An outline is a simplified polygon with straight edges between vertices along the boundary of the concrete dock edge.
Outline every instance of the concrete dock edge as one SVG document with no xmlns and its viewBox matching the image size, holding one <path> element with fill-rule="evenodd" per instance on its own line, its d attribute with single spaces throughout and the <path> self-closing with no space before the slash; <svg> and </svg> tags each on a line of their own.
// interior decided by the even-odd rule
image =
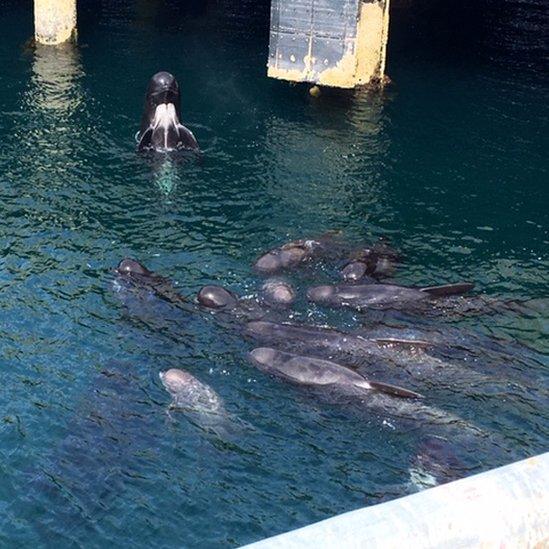
<svg viewBox="0 0 549 549">
<path fill-rule="evenodd" d="M 378 548 L 415 548 L 514 547 L 527 547 L 536 548 L 549 547 L 549 452 L 544 454 L 381 504 L 353 511 L 292 531 L 245 546 L 254 549 L 267 549 L 303 547 L 326 548 Z"/>
</svg>

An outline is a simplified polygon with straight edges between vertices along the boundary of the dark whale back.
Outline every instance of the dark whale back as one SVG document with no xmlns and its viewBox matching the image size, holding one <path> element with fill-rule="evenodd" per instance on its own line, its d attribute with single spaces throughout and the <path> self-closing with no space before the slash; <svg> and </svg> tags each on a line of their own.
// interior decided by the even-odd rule
<svg viewBox="0 0 549 549">
<path fill-rule="evenodd" d="M 135 259 L 129 258 L 124 258 L 115 270 L 119 280 L 124 282 L 129 285 L 135 287 L 154 293 L 160 298 L 178 306 L 183 306 L 189 309 L 189 304 L 185 297 L 181 295 L 170 280 L 151 271 Z"/>
<path fill-rule="evenodd" d="M 417 288 L 386 284 L 371 284 L 323 286 L 318 286 L 308 289 L 307 296 L 311 301 L 330 306 L 348 306 L 352 307 L 387 306 L 418 302 L 432 298 L 438 298 L 459 295 L 472 289 L 474 285 L 470 283 L 459 283 L 447 285 Z"/>
<path fill-rule="evenodd" d="M 416 399 L 424 397 L 418 393 L 400 387 L 376 381 L 368 380 L 358 373 L 344 366 L 327 360 L 279 351 L 272 348 L 262 347 L 252 350 L 249 356 L 252 362 L 261 370 L 296 384 L 314 386 L 331 386 L 352 387 L 367 391 L 371 390 L 387 394 L 395 397 Z"/>
</svg>

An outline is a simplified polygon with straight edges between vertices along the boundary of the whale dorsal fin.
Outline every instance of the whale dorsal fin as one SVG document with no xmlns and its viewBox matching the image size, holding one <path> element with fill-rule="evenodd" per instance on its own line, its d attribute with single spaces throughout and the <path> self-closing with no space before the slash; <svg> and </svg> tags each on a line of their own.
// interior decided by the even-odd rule
<svg viewBox="0 0 549 549">
<path fill-rule="evenodd" d="M 420 288 L 420 291 L 436 297 L 440 297 L 463 294 L 469 291 L 474 288 L 474 283 L 456 283 L 452 284 L 435 286 Z"/>
<path fill-rule="evenodd" d="M 393 396 L 404 398 L 423 399 L 424 396 L 416 392 L 397 386 L 380 382 L 368 380 L 367 381 L 371 388 L 380 392 Z"/>
</svg>

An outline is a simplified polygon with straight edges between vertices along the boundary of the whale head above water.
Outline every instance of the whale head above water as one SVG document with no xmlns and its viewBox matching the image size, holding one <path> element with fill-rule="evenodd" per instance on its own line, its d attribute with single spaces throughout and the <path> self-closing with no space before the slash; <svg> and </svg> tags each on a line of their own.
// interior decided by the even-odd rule
<svg viewBox="0 0 549 549">
<path fill-rule="evenodd" d="M 140 128 L 138 150 L 153 150 L 159 152 L 167 152 L 177 150 L 189 150 L 198 151 L 198 144 L 192 132 L 181 124 L 181 98 L 179 84 L 173 75 L 164 71 L 155 74 L 150 80 L 147 88 L 145 105 Z"/>
<path fill-rule="evenodd" d="M 179 117 L 180 117 L 180 102 L 181 104 L 179 84 L 173 75 L 165 71 L 161 71 L 152 76 L 149 82 L 146 94 L 146 104 L 150 107 L 150 111 L 154 111 L 160 104 L 173 104 Z"/>
</svg>

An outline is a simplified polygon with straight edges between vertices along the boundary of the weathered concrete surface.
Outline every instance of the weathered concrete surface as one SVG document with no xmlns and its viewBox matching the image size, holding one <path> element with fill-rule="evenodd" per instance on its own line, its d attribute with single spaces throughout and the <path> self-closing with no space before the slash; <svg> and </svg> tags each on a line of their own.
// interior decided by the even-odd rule
<svg viewBox="0 0 549 549">
<path fill-rule="evenodd" d="M 306 547 L 323 548 L 413 548 L 445 548 L 449 549 L 479 547 L 500 548 L 506 547 L 537 548 L 549 547 L 549 452 L 519 462 L 389 502 L 343 514 L 309 526 L 246 546 L 253 549 L 300 548 Z"/>
<path fill-rule="evenodd" d="M 381 82 L 384 74 L 388 33 L 389 11 L 389 0 L 271 0 L 271 26 L 268 71 L 270 77 L 294 81 L 310 82 L 322 85 L 347 88 Z"/>
<path fill-rule="evenodd" d="M 77 17 L 76 0 L 34 0 L 35 39 L 38 43 L 50 45 L 54 45 L 62 43 L 75 38 Z"/>
</svg>

